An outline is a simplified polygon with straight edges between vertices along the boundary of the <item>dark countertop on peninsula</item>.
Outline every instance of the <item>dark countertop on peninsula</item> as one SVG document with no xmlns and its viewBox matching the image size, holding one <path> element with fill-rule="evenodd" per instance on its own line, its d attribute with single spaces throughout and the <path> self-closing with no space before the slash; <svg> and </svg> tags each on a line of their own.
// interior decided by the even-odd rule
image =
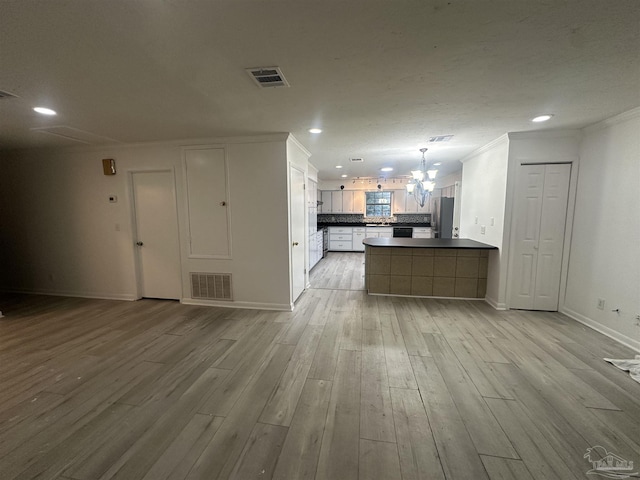
<svg viewBox="0 0 640 480">
<path fill-rule="evenodd" d="M 363 242 L 366 246 L 377 247 L 435 248 L 456 249 L 497 249 L 497 247 L 468 239 L 442 239 L 438 238 L 434 239 L 412 238 L 366 238 Z"/>
</svg>

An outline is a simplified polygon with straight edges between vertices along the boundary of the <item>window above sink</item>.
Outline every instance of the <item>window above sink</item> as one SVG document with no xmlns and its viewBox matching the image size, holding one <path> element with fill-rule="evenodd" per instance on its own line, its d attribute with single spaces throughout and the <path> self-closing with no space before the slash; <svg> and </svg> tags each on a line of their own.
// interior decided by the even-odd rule
<svg viewBox="0 0 640 480">
<path fill-rule="evenodd" d="M 391 208 L 392 192 L 388 191 L 376 191 L 372 192 L 365 192 L 365 217 L 391 217 L 392 215 Z"/>
</svg>

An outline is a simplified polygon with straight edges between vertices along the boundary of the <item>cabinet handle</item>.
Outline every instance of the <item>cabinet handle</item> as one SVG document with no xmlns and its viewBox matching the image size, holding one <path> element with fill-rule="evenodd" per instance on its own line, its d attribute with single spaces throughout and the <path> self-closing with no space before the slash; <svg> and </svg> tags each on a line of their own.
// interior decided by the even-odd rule
<svg viewBox="0 0 640 480">
<path fill-rule="evenodd" d="M 297 246 L 300 244 L 297 242 L 293 242 L 293 246 Z"/>
<path fill-rule="evenodd" d="M 226 202 L 225 201 L 221 201 L 223 202 L 220 202 L 220 206 L 226 206 Z"/>
</svg>

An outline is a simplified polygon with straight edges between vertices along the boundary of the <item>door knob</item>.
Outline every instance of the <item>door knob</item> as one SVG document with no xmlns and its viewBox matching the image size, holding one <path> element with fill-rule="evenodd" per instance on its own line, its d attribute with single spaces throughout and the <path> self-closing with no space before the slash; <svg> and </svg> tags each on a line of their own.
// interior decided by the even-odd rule
<svg viewBox="0 0 640 480">
<path fill-rule="evenodd" d="M 139 246 L 143 246 L 143 242 L 141 241 L 139 241 L 135 243 L 137 244 L 135 245 Z"/>
<path fill-rule="evenodd" d="M 293 242 L 293 246 L 297 246 L 300 244 L 297 242 Z"/>
</svg>

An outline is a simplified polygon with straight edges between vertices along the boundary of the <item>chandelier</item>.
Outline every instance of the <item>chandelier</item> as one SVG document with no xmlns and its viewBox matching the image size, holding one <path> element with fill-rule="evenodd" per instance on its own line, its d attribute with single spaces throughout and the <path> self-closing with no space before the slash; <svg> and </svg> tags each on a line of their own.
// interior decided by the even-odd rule
<svg viewBox="0 0 640 480">
<path fill-rule="evenodd" d="M 422 158 L 419 169 L 411 171 L 412 177 L 406 185 L 407 192 L 413 195 L 416 201 L 422 209 L 435 187 L 435 178 L 438 170 L 432 168 L 428 168 L 425 158 L 425 154 L 428 149 L 426 148 L 421 148 Z"/>
</svg>

